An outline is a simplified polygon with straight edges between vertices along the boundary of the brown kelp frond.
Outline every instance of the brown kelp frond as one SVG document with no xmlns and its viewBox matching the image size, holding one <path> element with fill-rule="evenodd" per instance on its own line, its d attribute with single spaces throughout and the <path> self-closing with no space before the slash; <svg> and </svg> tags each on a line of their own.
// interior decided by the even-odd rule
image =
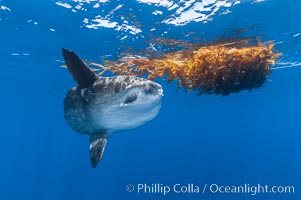
<svg viewBox="0 0 301 200">
<path fill-rule="evenodd" d="M 233 41 L 213 45 L 201 46 L 199 48 L 187 49 L 174 52 L 165 53 L 163 57 L 159 58 L 153 58 L 133 57 L 125 59 L 120 59 L 116 61 L 105 61 L 106 71 L 110 71 L 118 75 L 128 75 L 139 76 L 148 75 L 148 78 L 152 80 L 158 77 L 165 77 L 169 83 L 174 80 L 179 81 L 179 86 L 183 87 L 189 90 L 196 90 L 201 94 L 205 93 L 210 94 L 217 94 L 226 95 L 244 90 L 249 90 L 263 86 L 266 80 L 266 76 L 271 73 L 271 66 L 275 64 L 277 58 L 282 53 L 275 53 L 273 49 L 275 43 L 271 42 L 260 43 L 254 44 L 254 41 L 251 42 L 247 39 L 243 40 Z"/>
</svg>

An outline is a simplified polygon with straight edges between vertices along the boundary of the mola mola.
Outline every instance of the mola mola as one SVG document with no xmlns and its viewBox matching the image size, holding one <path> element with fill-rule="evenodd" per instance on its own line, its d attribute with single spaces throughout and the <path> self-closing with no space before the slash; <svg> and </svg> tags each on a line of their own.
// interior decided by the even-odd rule
<svg viewBox="0 0 301 200">
<path fill-rule="evenodd" d="M 142 78 L 131 76 L 100 77 L 93 72 L 88 67 L 74 52 L 64 49 L 62 49 L 63 56 L 67 66 L 72 76 L 77 83 L 77 86 L 70 89 L 64 100 L 64 116 L 67 123 L 73 130 L 79 133 L 89 135 L 90 139 L 90 158 L 92 167 L 95 168 L 102 157 L 109 136 L 114 132 L 136 128 L 151 120 L 156 117 L 160 110 L 163 93 L 162 87 L 158 83 Z"/>
</svg>

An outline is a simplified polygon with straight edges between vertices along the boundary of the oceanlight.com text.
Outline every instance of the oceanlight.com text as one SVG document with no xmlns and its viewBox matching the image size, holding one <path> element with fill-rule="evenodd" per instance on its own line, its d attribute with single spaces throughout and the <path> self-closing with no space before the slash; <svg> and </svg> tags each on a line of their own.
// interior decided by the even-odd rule
<svg viewBox="0 0 301 200">
<path fill-rule="evenodd" d="M 215 184 L 211 184 L 210 186 L 209 184 L 209 189 L 210 193 L 232 194 L 247 194 L 254 195 L 267 193 L 271 193 L 275 194 L 283 193 L 287 194 L 296 192 L 294 186 L 273 186 L 263 185 L 259 184 L 255 185 L 246 184 L 238 186 L 227 186 Z"/>
<path fill-rule="evenodd" d="M 150 184 L 146 183 L 140 183 L 136 184 L 129 184 L 125 187 L 126 191 L 130 193 L 143 194 L 152 194 L 161 195 L 165 196 L 172 193 L 177 194 L 203 194 L 207 193 L 214 194 L 247 194 L 252 196 L 262 194 L 295 194 L 295 187 L 291 185 L 281 186 L 282 185 L 275 186 L 271 186 L 264 184 L 259 183 L 254 185 L 249 184 L 235 185 L 224 185 L 212 183 L 213 184 L 202 184 L 190 183 L 184 184 L 176 183 L 171 185 L 167 184 L 157 183 Z"/>
</svg>

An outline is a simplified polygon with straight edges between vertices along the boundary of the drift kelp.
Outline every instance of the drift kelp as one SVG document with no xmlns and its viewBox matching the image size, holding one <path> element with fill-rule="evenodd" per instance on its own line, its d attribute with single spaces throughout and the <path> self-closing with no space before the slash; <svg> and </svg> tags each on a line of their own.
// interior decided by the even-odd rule
<svg viewBox="0 0 301 200">
<path fill-rule="evenodd" d="M 210 94 L 217 94 L 226 95 L 244 90 L 250 90 L 261 87 L 267 79 L 267 75 L 271 73 L 271 66 L 275 64 L 276 58 L 282 54 L 273 52 L 274 42 L 268 42 L 265 43 L 250 41 L 246 39 L 224 43 L 219 43 L 212 45 L 201 46 L 192 50 L 187 49 L 174 52 L 166 53 L 159 58 L 130 57 L 118 60 L 113 62 L 109 60 L 105 62 L 106 68 L 101 73 L 108 70 L 118 75 L 130 75 L 139 76 L 148 75 L 148 79 L 154 80 L 158 77 L 165 77 L 169 83 L 174 80 L 178 80 L 178 85 L 187 89 L 188 91 L 195 90 L 201 94 L 205 93 Z"/>
</svg>

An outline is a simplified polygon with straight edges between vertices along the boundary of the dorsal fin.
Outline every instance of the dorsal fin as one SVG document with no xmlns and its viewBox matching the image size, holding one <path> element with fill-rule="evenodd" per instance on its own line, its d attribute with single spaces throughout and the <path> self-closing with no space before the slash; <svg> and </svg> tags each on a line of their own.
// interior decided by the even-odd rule
<svg viewBox="0 0 301 200">
<path fill-rule="evenodd" d="M 91 86 L 98 78 L 98 76 L 91 70 L 88 67 L 75 53 L 69 50 L 63 48 L 62 51 L 63 56 L 68 69 L 72 75 L 72 76 L 77 83 L 79 87 L 79 88 L 83 88 Z"/>
</svg>

